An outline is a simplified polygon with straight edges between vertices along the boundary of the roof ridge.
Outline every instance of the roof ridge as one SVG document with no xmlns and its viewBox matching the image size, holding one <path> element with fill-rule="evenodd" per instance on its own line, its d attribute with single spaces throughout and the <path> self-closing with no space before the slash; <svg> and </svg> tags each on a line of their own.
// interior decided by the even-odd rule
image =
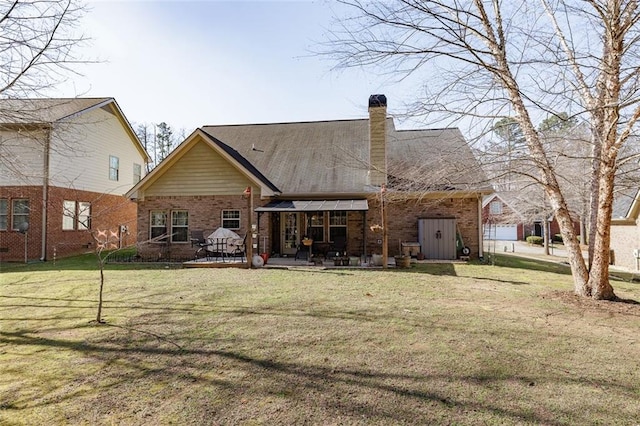
<svg viewBox="0 0 640 426">
<path fill-rule="evenodd" d="M 303 124 L 326 123 L 342 122 L 357 121 L 368 121 L 368 118 L 360 118 L 356 119 L 346 119 L 324 120 L 295 121 L 287 122 L 281 122 L 259 123 L 248 123 L 226 124 L 214 124 L 204 125 L 200 128 L 209 127 L 231 127 L 254 126 L 260 126 L 283 125 Z"/>
</svg>

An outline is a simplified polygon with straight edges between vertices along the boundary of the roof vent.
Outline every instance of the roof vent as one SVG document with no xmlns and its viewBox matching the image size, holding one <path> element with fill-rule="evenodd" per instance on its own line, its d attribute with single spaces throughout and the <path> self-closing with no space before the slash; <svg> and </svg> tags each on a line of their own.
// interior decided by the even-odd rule
<svg viewBox="0 0 640 426">
<path fill-rule="evenodd" d="M 369 101 L 369 107 L 382 107 L 382 106 L 386 107 L 387 105 L 387 99 L 385 95 L 383 94 L 375 94 L 370 96 Z"/>
</svg>

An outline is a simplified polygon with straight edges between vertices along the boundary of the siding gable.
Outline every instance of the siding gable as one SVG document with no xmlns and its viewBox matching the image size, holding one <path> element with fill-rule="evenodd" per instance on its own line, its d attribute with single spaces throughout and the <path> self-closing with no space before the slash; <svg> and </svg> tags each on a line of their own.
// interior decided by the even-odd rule
<svg viewBox="0 0 640 426">
<path fill-rule="evenodd" d="M 249 179 L 240 172 L 203 140 L 196 143 L 163 174 L 148 187 L 144 191 L 145 196 L 218 195 L 240 195 L 250 183 Z"/>
</svg>

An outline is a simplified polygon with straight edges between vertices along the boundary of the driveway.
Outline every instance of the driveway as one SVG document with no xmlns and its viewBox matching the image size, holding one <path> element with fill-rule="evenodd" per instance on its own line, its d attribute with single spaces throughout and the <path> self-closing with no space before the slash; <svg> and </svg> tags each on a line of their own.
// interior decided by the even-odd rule
<svg viewBox="0 0 640 426">
<path fill-rule="evenodd" d="M 496 253 L 526 257 L 532 257 L 538 259 L 550 261 L 567 262 L 567 256 L 566 251 L 563 245 L 554 244 L 549 247 L 549 255 L 545 255 L 544 251 L 544 247 L 536 245 L 531 245 L 523 241 L 506 241 L 484 240 L 484 252 Z M 586 251 L 582 251 L 585 258 L 587 255 Z"/>
</svg>

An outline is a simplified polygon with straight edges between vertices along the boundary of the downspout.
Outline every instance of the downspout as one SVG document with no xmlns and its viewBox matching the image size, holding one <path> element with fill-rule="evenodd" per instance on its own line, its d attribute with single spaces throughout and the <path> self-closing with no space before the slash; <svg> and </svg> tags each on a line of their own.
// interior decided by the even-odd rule
<svg viewBox="0 0 640 426">
<path fill-rule="evenodd" d="M 40 261 L 46 261 L 47 239 L 47 230 L 48 208 L 48 199 L 49 177 L 50 146 L 51 130 L 50 126 L 45 129 L 43 160 L 43 173 L 42 196 L 42 215 L 41 238 L 41 254 Z"/>
<path fill-rule="evenodd" d="M 482 196 L 480 193 L 478 196 L 478 228 L 479 248 L 479 252 L 478 254 L 480 259 L 484 258 L 483 257 L 484 252 L 483 245 L 483 231 L 482 226 L 483 228 L 482 215 Z"/>
</svg>

